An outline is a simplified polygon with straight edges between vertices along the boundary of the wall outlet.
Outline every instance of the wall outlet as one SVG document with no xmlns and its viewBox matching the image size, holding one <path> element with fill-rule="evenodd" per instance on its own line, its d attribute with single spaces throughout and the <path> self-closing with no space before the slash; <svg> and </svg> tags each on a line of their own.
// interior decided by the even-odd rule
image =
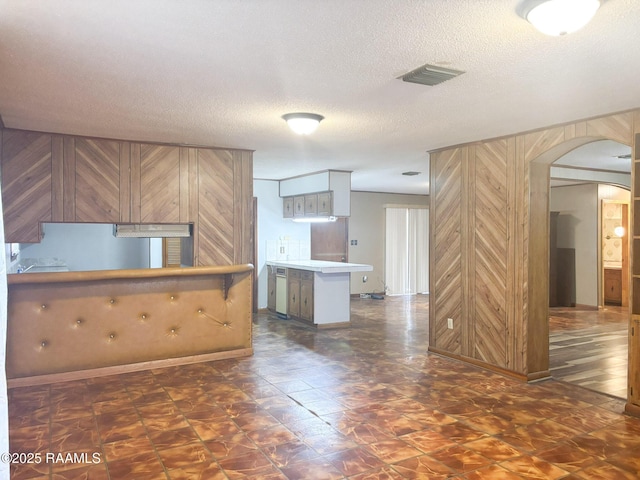
<svg viewBox="0 0 640 480">
<path fill-rule="evenodd" d="M 451 318 L 447 318 L 447 328 L 449 329 L 453 329 L 453 319 Z"/>
</svg>

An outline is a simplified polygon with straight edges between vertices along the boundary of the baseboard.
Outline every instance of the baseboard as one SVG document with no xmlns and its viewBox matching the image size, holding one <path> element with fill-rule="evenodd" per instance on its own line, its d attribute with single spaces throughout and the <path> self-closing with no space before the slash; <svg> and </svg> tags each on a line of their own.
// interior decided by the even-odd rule
<svg viewBox="0 0 640 480">
<path fill-rule="evenodd" d="M 253 355 L 253 348 L 245 348 L 228 351 L 217 352 L 176 358 L 165 359 L 122 365 L 105 367 L 83 370 L 9 379 L 7 381 L 8 388 L 49 384 L 77 380 L 114 375 L 167 367 L 185 365 L 204 362 L 227 359 L 244 357 Z"/>
<path fill-rule="evenodd" d="M 579 304 L 575 304 L 574 308 L 578 309 L 579 310 L 590 310 L 595 311 L 599 310 L 600 307 L 591 305 Z"/>
<path fill-rule="evenodd" d="M 640 406 L 632 403 L 631 402 L 627 402 L 625 406 L 625 413 L 626 413 L 632 416 L 640 418 Z"/>
<path fill-rule="evenodd" d="M 544 378 L 544 376 L 536 377 L 536 374 L 530 374 L 536 378 L 531 378 L 527 375 L 493 365 L 487 363 L 473 358 L 451 353 L 431 346 L 429 346 L 428 351 L 438 355 L 456 360 L 500 374 L 523 382 L 527 382 L 535 380 L 540 380 Z M 548 377 L 550 372 L 546 372 Z"/>
</svg>

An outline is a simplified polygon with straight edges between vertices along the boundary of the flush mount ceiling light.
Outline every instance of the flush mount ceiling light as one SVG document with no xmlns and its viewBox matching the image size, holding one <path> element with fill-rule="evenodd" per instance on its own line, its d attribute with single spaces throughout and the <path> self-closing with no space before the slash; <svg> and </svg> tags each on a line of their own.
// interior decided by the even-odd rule
<svg viewBox="0 0 640 480">
<path fill-rule="evenodd" d="M 600 5 L 600 0 L 532 0 L 527 2 L 523 5 L 522 16 L 532 24 L 537 29 L 543 33 L 553 36 L 558 36 L 577 31 L 588 23 L 594 16 Z"/>
<path fill-rule="evenodd" d="M 281 116 L 287 123 L 291 130 L 300 135 L 308 135 L 312 133 L 317 129 L 320 122 L 324 117 L 320 115 L 311 113 L 291 113 Z"/>
</svg>

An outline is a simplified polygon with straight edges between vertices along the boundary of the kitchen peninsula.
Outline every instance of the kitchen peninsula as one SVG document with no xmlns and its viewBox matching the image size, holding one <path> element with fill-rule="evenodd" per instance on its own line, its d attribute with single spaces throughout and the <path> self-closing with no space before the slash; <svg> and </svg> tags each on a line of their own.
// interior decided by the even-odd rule
<svg viewBox="0 0 640 480">
<path fill-rule="evenodd" d="M 0 120 L 0 172 L 5 243 L 41 244 L 45 225 L 61 224 L 88 225 L 117 225 L 109 236 L 139 235 L 152 238 L 162 229 L 163 236 L 181 234 L 180 260 L 172 263 L 191 267 L 151 268 L 95 269 L 44 273 L 42 263 L 19 264 L 26 260 L 15 254 L 21 273 L 8 273 L 7 338 L 7 375 L 10 386 L 53 382 L 252 354 L 252 319 L 251 314 L 254 253 L 253 210 L 253 152 L 249 150 L 100 138 L 4 128 Z M 75 260 L 74 250 L 68 254 L 51 256 L 64 258 L 67 266 Z M 102 245 L 102 256 L 113 256 L 113 250 Z M 31 258 L 46 257 L 29 249 Z"/>
<path fill-rule="evenodd" d="M 253 265 L 246 264 L 225 266 L 72 272 L 8 274 L 7 375 L 10 386 L 32 385 L 205 361 L 252 355 L 252 319 L 251 310 Z"/>
<path fill-rule="evenodd" d="M 269 272 L 268 290 L 269 294 L 268 303 L 268 308 L 286 318 L 294 318 L 321 328 L 348 326 L 350 322 L 350 272 L 365 272 L 374 270 L 371 265 L 313 260 L 297 260 L 295 261 L 266 261 Z"/>
</svg>

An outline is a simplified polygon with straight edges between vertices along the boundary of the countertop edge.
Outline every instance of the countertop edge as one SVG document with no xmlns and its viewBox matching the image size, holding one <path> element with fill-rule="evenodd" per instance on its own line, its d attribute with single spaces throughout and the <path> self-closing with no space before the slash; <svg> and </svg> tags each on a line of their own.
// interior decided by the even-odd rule
<svg viewBox="0 0 640 480">
<path fill-rule="evenodd" d="M 125 279 L 133 279 L 171 277 L 183 277 L 209 275 L 219 275 L 249 272 L 253 270 L 253 265 L 249 264 L 237 264 L 239 265 L 195 267 L 144 269 L 112 270 L 82 271 L 7 274 L 8 285 L 23 284 L 48 283 Z"/>
<path fill-rule="evenodd" d="M 267 261 L 266 265 L 271 266 L 282 267 L 328 274 L 333 273 L 346 273 L 366 271 L 373 271 L 373 265 L 349 263 L 317 261 L 323 263 L 318 265 L 308 264 L 312 261 L 306 260 L 308 261 Z M 335 265 L 326 265 L 326 263 L 335 263 Z"/>
</svg>

